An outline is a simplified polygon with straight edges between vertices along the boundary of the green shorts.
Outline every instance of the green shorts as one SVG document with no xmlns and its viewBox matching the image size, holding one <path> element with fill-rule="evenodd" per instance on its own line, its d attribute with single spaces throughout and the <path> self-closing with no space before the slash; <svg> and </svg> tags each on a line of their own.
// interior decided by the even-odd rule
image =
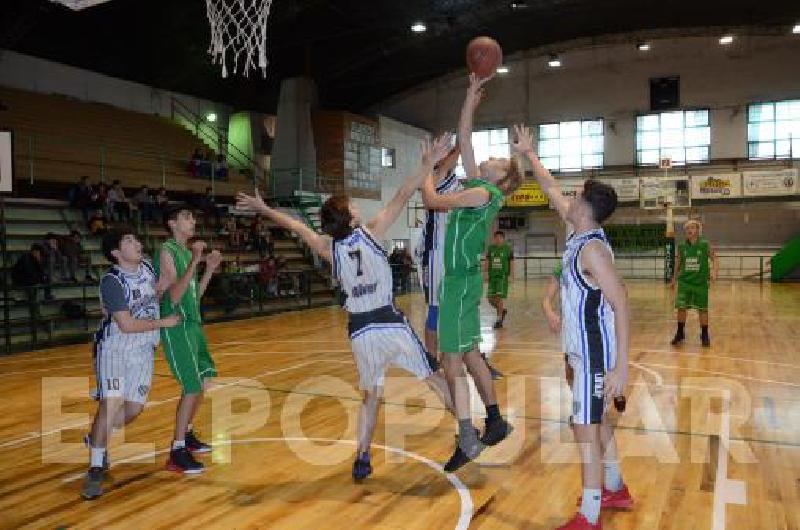
<svg viewBox="0 0 800 530">
<path fill-rule="evenodd" d="M 216 368 L 209 351 L 205 335 L 200 322 L 184 321 L 173 328 L 161 328 L 161 337 L 165 357 L 174 377 L 182 387 L 184 394 L 192 394 L 199 393 L 202 389 L 204 379 L 217 376 Z"/>
<path fill-rule="evenodd" d="M 438 338 L 440 351 L 447 353 L 465 353 L 474 349 L 480 341 L 480 318 L 479 307 L 483 289 L 481 273 L 460 276 L 449 276 L 445 275 L 440 283 L 439 300 Z"/>
<path fill-rule="evenodd" d="M 509 281 L 508 283 L 508 277 L 502 276 L 494 277 L 489 275 L 487 293 L 487 297 L 499 297 L 504 299 L 507 298 Z"/>
<path fill-rule="evenodd" d="M 685 284 L 678 281 L 675 305 L 676 309 L 694 309 L 704 311 L 708 310 L 708 298 L 709 286 L 706 284 L 701 285 L 693 284 Z"/>
</svg>

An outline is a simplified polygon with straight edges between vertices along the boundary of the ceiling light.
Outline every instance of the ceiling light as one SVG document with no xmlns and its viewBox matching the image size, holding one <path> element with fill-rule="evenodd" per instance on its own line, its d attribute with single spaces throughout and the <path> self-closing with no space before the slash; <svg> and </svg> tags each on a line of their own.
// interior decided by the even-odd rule
<svg viewBox="0 0 800 530">
<path fill-rule="evenodd" d="M 206 120 L 211 123 L 212 123 L 216 122 L 217 118 L 217 117 L 216 113 L 212 112 L 209 112 L 206 116 Z"/>
<path fill-rule="evenodd" d="M 650 51 L 651 47 L 650 43 L 646 42 L 642 42 L 637 45 L 637 49 L 640 51 Z"/>
<path fill-rule="evenodd" d="M 422 33 L 426 31 L 427 29 L 426 25 L 422 22 L 415 22 L 411 27 L 411 31 L 417 33 Z"/>
<path fill-rule="evenodd" d="M 562 66 L 561 59 L 554 55 L 551 55 L 547 65 L 551 68 L 558 68 Z"/>
<path fill-rule="evenodd" d="M 719 39 L 719 43 L 722 45 L 730 45 L 734 40 L 734 36 L 732 35 L 724 35 Z"/>
<path fill-rule="evenodd" d="M 509 73 L 509 67 L 505 66 L 499 66 L 496 70 L 497 73 L 500 74 L 505 74 Z"/>
<path fill-rule="evenodd" d="M 526 9 L 528 6 L 527 2 L 523 1 L 518 1 L 516 2 L 512 2 L 510 5 L 513 10 L 515 10 Z"/>
<path fill-rule="evenodd" d="M 794 34 L 800 34 L 800 22 L 793 27 L 792 32 Z"/>
</svg>

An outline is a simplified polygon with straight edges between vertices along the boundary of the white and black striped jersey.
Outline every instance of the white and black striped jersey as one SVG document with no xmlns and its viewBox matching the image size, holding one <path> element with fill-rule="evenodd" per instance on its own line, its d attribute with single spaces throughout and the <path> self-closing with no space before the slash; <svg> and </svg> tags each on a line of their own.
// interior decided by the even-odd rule
<svg viewBox="0 0 800 530">
<path fill-rule="evenodd" d="M 613 252 L 602 227 L 579 234 L 572 234 L 567 240 L 567 247 L 563 257 L 563 269 L 561 275 L 561 288 L 562 336 L 565 353 L 582 357 L 592 372 L 603 372 L 612 368 L 612 360 L 616 351 L 616 337 L 614 327 L 614 312 L 599 287 L 590 282 L 583 274 L 580 264 L 581 251 L 591 241 L 599 241 L 608 247 L 613 259 Z"/>
<path fill-rule="evenodd" d="M 358 226 L 347 238 L 332 242 L 332 271 L 346 297 L 344 308 L 351 313 L 363 313 L 393 304 L 393 288 L 392 273 L 386 252 L 365 227 Z"/>
<path fill-rule="evenodd" d="M 100 281 L 100 298 L 104 316 L 95 335 L 95 341 L 98 346 L 129 351 L 155 347 L 159 341 L 160 333 L 158 329 L 152 331 L 136 333 L 123 333 L 113 318 L 113 312 L 127 309 L 135 319 L 155 320 L 159 318 L 159 302 L 156 291 L 156 274 L 150 262 L 143 260 L 135 273 L 126 272 L 114 264 Z"/>
<path fill-rule="evenodd" d="M 426 210 L 424 223 L 421 236 L 415 249 L 415 257 L 422 275 L 421 282 L 425 290 L 428 305 L 438 306 L 438 286 L 444 273 L 444 249 L 443 249 L 449 211 Z M 458 190 L 460 186 L 460 182 L 453 170 L 445 178 L 438 183 L 435 189 L 438 194 L 448 194 Z"/>
</svg>

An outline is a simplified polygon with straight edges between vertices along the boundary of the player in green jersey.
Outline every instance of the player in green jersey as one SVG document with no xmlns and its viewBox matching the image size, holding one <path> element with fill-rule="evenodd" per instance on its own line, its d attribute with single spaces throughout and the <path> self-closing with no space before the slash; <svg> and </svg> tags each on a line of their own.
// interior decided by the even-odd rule
<svg viewBox="0 0 800 530">
<path fill-rule="evenodd" d="M 160 282 L 166 291 L 161 302 L 161 318 L 177 313 L 181 318 L 180 325 L 170 328 L 162 328 L 161 335 L 165 357 L 174 377 L 182 387 L 182 394 L 177 407 L 174 437 L 167 466 L 169 470 L 190 474 L 203 472 L 203 464 L 195 460 L 191 453 L 206 453 L 211 451 L 211 447 L 197 439 L 192 428 L 192 422 L 211 378 L 217 375 L 215 364 L 211 357 L 203 330 L 200 309 L 200 300 L 204 294 L 214 272 L 221 262 L 221 254 L 215 250 L 204 256 L 205 242 L 197 241 L 188 246 L 188 240 L 194 236 L 196 221 L 190 208 L 179 206 L 170 209 L 165 215 L 165 222 L 173 237 L 163 243 L 155 261 Z M 198 265 L 205 261 L 205 270 L 198 283 L 196 276 Z"/>
<path fill-rule="evenodd" d="M 710 346 L 708 306 L 708 296 L 710 283 L 716 281 L 718 269 L 718 262 L 715 251 L 711 245 L 701 234 L 701 223 L 696 220 L 689 220 L 684 225 L 686 241 L 678 245 L 675 257 L 674 274 L 670 285 L 673 289 L 677 284 L 677 292 L 675 300 L 675 306 L 677 310 L 677 330 L 671 344 L 676 345 L 681 344 L 685 338 L 684 330 L 687 317 L 687 309 L 694 309 L 698 310 L 701 327 L 701 342 L 704 347 Z"/>
<path fill-rule="evenodd" d="M 488 282 L 487 297 L 489 302 L 496 310 L 497 318 L 493 328 L 497 329 L 502 328 L 507 312 L 503 300 L 507 297 L 510 276 L 513 276 L 513 249 L 510 244 L 506 243 L 504 232 L 499 230 L 494 233 L 493 244 L 488 246 L 486 253 L 486 265 L 488 276 Z"/>
<path fill-rule="evenodd" d="M 491 158 L 477 166 L 471 142 L 473 115 L 483 95 L 482 87 L 489 78 L 481 79 L 471 73 L 469 86 L 460 117 L 458 139 L 467 180 L 463 182 L 461 191 L 445 195 L 436 194 L 432 173 L 423 183 L 422 196 L 426 209 L 450 210 L 445 237 L 444 275 L 439 288 L 439 316 L 438 329 L 442 363 L 454 401 L 459 425 L 459 437 L 456 451 L 444 467 L 446 471 L 452 472 L 478 456 L 485 446 L 497 444 L 508 436 L 512 428 L 499 413 L 491 372 L 478 349 L 480 338 L 480 324 L 479 305 L 483 292 L 480 258 L 485 249 L 486 235 L 503 203 L 504 196 L 514 191 L 521 184 L 522 176 L 515 160 L 506 158 Z M 468 385 L 464 370 L 465 366 L 474 380 L 487 411 L 486 428 L 480 440 L 472 423 Z"/>
</svg>

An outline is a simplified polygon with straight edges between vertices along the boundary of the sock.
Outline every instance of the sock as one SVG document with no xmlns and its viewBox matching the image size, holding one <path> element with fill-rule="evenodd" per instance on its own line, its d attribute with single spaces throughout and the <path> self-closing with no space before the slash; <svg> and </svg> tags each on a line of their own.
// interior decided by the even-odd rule
<svg viewBox="0 0 800 530">
<path fill-rule="evenodd" d="M 708 325 L 704 325 L 706 326 L 701 326 L 701 335 L 704 336 L 708 336 Z"/>
<path fill-rule="evenodd" d="M 463 420 L 458 420 L 459 434 L 459 439 L 458 444 L 462 451 L 471 459 L 476 457 L 480 451 L 480 445 L 475 432 L 475 429 L 470 419 L 465 419 Z"/>
<path fill-rule="evenodd" d="M 607 461 L 603 463 L 604 469 L 604 485 L 607 490 L 614 492 L 620 491 L 624 486 L 618 461 Z"/>
<path fill-rule="evenodd" d="M 496 420 L 500 418 L 500 414 L 498 404 L 493 404 L 495 405 L 490 405 L 486 406 L 487 420 Z"/>
<path fill-rule="evenodd" d="M 678 322 L 677 325 L 677 334 L 679 335 L 683 335 L 684 333 L 685 322 Z"/>
<path fill-rule="evenodd" d="M 98 448 L 90 447 L 90 467 L 102 467 L 106 451 L 106 448 Z"/>
<path fill-rule="evenodd" d="M 193 432 L 193 425 L 191 422 L 187 427 L 187 433 L 192 432 Z"/>
<path fill-rule="evenodd" d="M 172 444 L 172 450 L 175 450 L 185 448 L 185 440 L 174 440 Z"/>
<path fill-rule="evenodd" d="M 584 487 L 580 512 L 592 525 L 597 524 L 599 518 L 601 505 L 601 489 L 593 489 L 585 488 Z"/>
</svg>

